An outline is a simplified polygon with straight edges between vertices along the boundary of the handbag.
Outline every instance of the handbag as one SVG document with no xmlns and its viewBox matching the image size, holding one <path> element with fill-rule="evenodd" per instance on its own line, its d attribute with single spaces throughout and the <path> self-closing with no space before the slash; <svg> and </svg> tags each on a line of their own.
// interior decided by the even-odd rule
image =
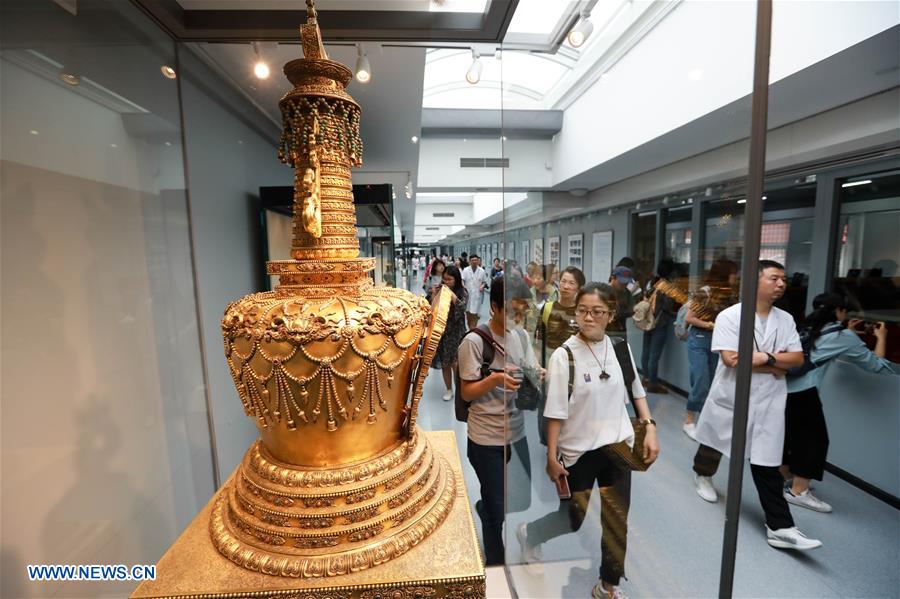
<svg viewBox="0 0 900 599">
<path fill-rule="evenodd" d="M 629 447 L 626 441 L 622 441 L 617 443 L 604 446 L 605 453 L 615 462 L 617 466 L 624 470 L 645 471 L 651 466 L 643 461 L 644 444 L 644 440 L 646 433 L 646 425 L 641 423 L 639 419 L 631 416 L 630 420 L 634 431 L 634 440 L 633 447 Z"/>
<path fill-rule="evenodd" d="M 541 401 L 542 395 L 541 389 L 535 381 L 539 378 L 536 369 L 529 367 L 522 367 L 524 375 L 515 398 L 515 405 L 518 410 L 523 411 L 527 410 L 532 411 L 536 410 Z M 527 355 L 528 335 L 521 329 L 515 329 L 522 342 L 523 348 L 523 355 Z"/>
<path fill-rule="evenodd" d="M 636 327 L 641 330 L 646 332 L 654 329 L 657 323 L 656 308 L 656 293 L 655 291 L 649 299 L 645 299 L 636 304 L 634 308 L 633 320 Z"/>
<path fill-rule="evenodd" d="M 618 467 L 624 470 L 645 471 L 651 466 L 643 461 L 644 447 L 644 441 L 646 433 L 646 425 L 640 422 L 639 418 L 631 417 L 630 421 L 634 432 L 634 440 L 632 448 L 624 441 L 604 446 L 604 451 Z M 633 403 L 632 384 L 635 378 L 635 372 L 627 344 L 623 339 L 614 343 L 614 351 L 622 371 L 625 384 L 629 399 Z"/>
</svg>

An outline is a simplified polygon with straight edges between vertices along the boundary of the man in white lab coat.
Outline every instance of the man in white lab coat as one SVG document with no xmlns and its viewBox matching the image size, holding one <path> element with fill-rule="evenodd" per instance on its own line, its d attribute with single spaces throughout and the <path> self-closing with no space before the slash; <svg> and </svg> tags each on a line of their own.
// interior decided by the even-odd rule
<svg viewBox="0 0 900 599">
<path fill-rule="evenodd" d="M 468 294 L 468 303 L 466 309 L 466 316 L 469 330 L 477 328 L 484 292 L 488 284 L 488 275 L 480 263 L 480 256 L 473 254 L 469 259 L 468 266 L 462 270 L 461 276 L 463 284 Z"/>
<path fill-rule="evenodd" d="M 787 369 L 801 365 L 803 361 L 802 347 L 794 321 L 790 314 L 772 305 L 784 294 L 786 286 L 784 267 L 776 262 L 762 259 L 759 263 L 759 275 L 752 360 L 753 368 L 750 392 L 746 450 L 750 460 L 752 476 L 765 514 L 768 543 L 773 547 L 789 549 L 810 549 L 821 546 L 821 541 L 807 537 L 795 527 L 788 504 L 783 496 L 783 479 L 778 469 L 782 461 L 785 426 L 784 414 L 787 392 L 784 376 Z M 694 459 L 695 484 L 698 495 L 710 503 L 718 500 L 712 481 L 722 455 L 730 453 L 735 401 L 741 304 L 736 304 L 720 313 L 716 319 L 710 350 L 720 353 L 720 360 L 696 429 L 696 438 L 700 445 Z"/>
</svg>

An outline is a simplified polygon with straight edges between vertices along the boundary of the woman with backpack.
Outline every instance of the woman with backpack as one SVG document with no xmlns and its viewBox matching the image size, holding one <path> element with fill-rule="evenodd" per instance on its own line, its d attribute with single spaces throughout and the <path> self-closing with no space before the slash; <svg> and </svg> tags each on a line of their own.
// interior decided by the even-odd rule
<svg viewBox="0 0 900 599">
<path fill-rule="evenodd" d="M 818 387 L 829 367 L 838 357 L 867 371 L 882 374 L 900 374 L 900 368 L 885 359 L 887 330 L 884 322 L 877 322 L 873 332 L 877 341 L 874 351 L 869 350 L 860 338 L 857 328 L 861 321 L 851 320 L 848 328 L 841 324 L 847 317 L 849 302 L 841 295 L 834 293 L 824 293 L 813 298 L 813 311 L 805 320 L 800 332 L 804 353 L 804 366 L 786 373 L 788 393 L 785 414 L 785 435 L 782 474 L 789 483 L 785 485 L 784 496 L 789 503 L 820 512 L 832 512 L 831 506 L 810 493 L 810 479 L 822 480 L 829 442 L 825 418 L 818 391 Z"/>
<path fill-rule="evenodd" d="M 579 289 L 585 285 L 586 279 L 582 271 L 576 267 L 570 266 L 563 270 L 559 283 L 559 296 L 557 301 L 546 301 L 541 310 L 537 331 L 537 338 L 540 344 L 540 355 L 541 365 L 545 367 L 550 353 L 557 348 L 567 339 L 577 332 L 575 321 L 575 298 Z"/>
<path fill-rule="evenodd" d="M 549 364 L 546 406 L 548 452 L 546 472 L 554 484 L 566 477 L 571 494 L 571 499 L 562 498 L 559 509 L 533 522 L 517 527 L 517 536 L 526 562 L 540 561 L 540 544 L 581 527 L 586 516 L 594 483 L 598 483 L 601 506 L 601 556 L 600 579 L 591 592 L 593 599 L 623 599 L 625 595 L 618 585 L 623 576 L 627 541 L 627 521 L 631 492 L 631 471 L 618 464 L 608 447 L 625 441 L 630 447 L 634 442 L 634 429 L 626 408 L 630 396 L 637 416 L 646 427 L 642 459 L 647 465 L 656 460 L 659 450 L 656 428 L 628 346 L 616 350 L 625 340 L 615 341 L 604 332 L 616 308 L 616 294 L 608 284 L 589 283 L 576 294 L 576 319 L 579 330 L 551 355 Z"/>
<path fill-rule="evenodd" d="M 467 331 L 465 314 L 468 297 L 466 290 L 462 283 L 462 277 L 459 269 L 454 264 L 445 268 L 442 278 L 442 285 L 446 286 L 453 292 L 450 309 L 448 313 L 446 325 L 431 366 L 432 368 L 442 370 L 446 390 L 442 397 L 443 401 L 450 401 L 453 397 L 453 371 L 457 366 L 458 348 Z M 436 293 L 438 288 L 434 288 L 432 292 Z"/>
</svg>

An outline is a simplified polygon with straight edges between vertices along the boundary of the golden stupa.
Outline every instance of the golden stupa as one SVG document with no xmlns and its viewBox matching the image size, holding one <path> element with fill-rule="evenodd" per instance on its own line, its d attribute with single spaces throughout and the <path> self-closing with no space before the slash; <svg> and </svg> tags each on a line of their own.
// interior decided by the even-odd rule
<svg viewBox="0 0 900 599">
<path fill-rule="evenodd" d="M 422 433 L 415 424 L 424 381 L 443 330 L 450 301 L 450 290 L 443 290 L 432 304 L 405 290 L 375 286 L 367 273 L 375 268 L 375 258 L 360 258 L 350 168 L 361 165 L 360 107 L 345 90 L 353 72 L 326 56 L 312 0 L 307 0 L 307 23 L 300 28 L 304 58 L 288 62 L 283 70 L 294 87 L 280 101 L 284 127 L 279 157 L 295 170 L 292 260 L 268 262 L 268 273 L 280 276 L 275 291 L 249 295 L 229 305 L 222 321 L 225 355 L 246 414 L 254 419 L 261 434 L 230 478 L 159 562 L 157 580 L 143 583 L 133 597 L 310 597 L 349 598 L 484 597 L 484 574 L 452 432 Z"/>
<path fill-rule="evenodd" d="M 444 325 L 449 299 L 441 297 L 434 312 L 424 299 L 404 290 L 374 286 L 368 275 L 376 259 L 360 258 L 350 168 L 362 165 L 362 146 L 359 133 L 360 107 L 345 90 L 353 74 L 346 66 L 328 59 L 321 41 L 314 8 L 310 2 L 308 23 L 300 29 L 305 58 L 289 62 L 283 69 L 294 88 L 280 100 L 284 129 L 279 157 L 295 170 L 292 260 L 269 262 L 267 271 L 280 277 L 275 291 L 247 296 L 227 307 L 222 325 L 226 358 L 247 415 L 254 418 L 262 436 L 245 455 L 237 477 L 214 509 L 209 529 L 219 552 L 241 566 L 269 574 L 302 578 L 336 576 L 377 566 L 408 551 L 439 526 L 451 508 L 455 495 L 455 481 L 443 459 L 435 456 L 426 439 L 417 433 L 415 422 L 421 386 Z"/>
</svg>

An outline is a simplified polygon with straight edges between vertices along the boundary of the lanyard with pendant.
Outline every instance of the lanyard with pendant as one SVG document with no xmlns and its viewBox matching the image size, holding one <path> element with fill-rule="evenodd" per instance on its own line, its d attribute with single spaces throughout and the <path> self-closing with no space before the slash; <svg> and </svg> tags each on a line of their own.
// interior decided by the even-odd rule
<svg viewBox="0 0 900 599">
<path fill-rule="evenodd" d="M 605 337 L 604 360 L 602 364 L 591 347 L 590 342 L 586 343 L 586 345 L 595 360 L 601 368 L 601 373 L 598 377 L 602 380 L 610 379 L 610 375 L 605 371 L 605 365 L 608 353 L 609 344 L 609 340 Z M 585 376 L 586 382 L 590 382 L 590 375 L 586 373 Z"/>
</svg>

